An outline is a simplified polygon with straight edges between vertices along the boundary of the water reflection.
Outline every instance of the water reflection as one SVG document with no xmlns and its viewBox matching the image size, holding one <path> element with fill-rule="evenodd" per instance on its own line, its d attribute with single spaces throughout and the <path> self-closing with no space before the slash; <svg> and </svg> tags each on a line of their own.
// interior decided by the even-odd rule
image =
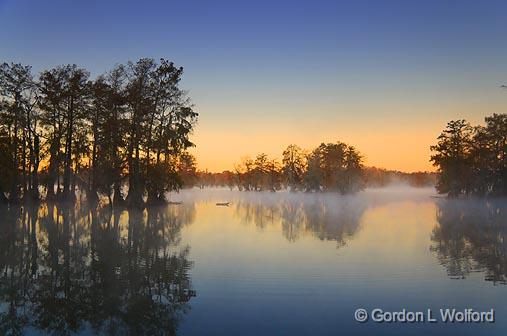
<svg viewBox="0 0 507 336">
<path fill-rule="evenodd" d="M 244 223 L 251 223 L 260 228 L 265 228 L 267 225 L 280 222 L 283 234 L 286 239 L 293 242 L 299 239 L 302 234 L 309 233 L 321 240 L 335 240 L 338 246 L 343 246 L 358 230 L 361 217 L 368 207 L 367 202 L 356 199 L 347 198 L 335 199 L 314 197 L 303 200 L 282 199 L 277 202 L 266 203 L 247 201 L 240 201 L 234 205 L 236 214 Z"/>
<path fill-rule="evenodd" d="M 196 293 L 192 290 L 189 274 L 192 264 L 188 259 L 189 247 L 179 247 L 180 229 L 193 220 L 195 209 L 191 206 L 152 208 L 145 211 L 113 211 L 108 208 L 96 209 L 78 206 L 59 206 L 49 204 L 36 207 L 1 209 L 2 227 L 0 234 L 0 335 L 19 334 L 25 332 L 63 334 L 90 332 L 101 334 L 162 335 L 174 335 L 183 315 L 189 308 L 188 301 Z"/>
<path fill-rule="evenodd" d="M 483 272 L 486 281 L 491 281 L 496 284 L 507 284 L 507 204 L 506 200 L 483 201 L 447 200 L 438 203 L 437 219 L 438 223 L 432 233 L 432 244 L 431 248 L 436 254 L 439 261 L 446 269 L 450 277 L 462 279 L 467 277 L 473 272 Z"/>
</svg>

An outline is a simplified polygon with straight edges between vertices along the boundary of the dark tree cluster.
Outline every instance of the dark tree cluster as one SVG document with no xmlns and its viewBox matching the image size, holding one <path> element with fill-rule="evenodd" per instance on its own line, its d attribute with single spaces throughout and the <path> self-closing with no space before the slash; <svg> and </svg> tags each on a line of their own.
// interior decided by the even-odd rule
<svg viewBox="0 0 507 336">
<path fill-rule="evenodd" d="M 468 196 L 474 195 L 479 196 L 507 196 L 507 114 L 494 114 L 485 118 L 485 125 L 472 127 L 466 120 L 458 120 L 449 122 L 446 128 L 438 138 L 438 143 L 430 148 L 436 153 L 430 159 L 438 169 L 437 189 L 441 193 L 447 194 L 451 197 Z"/>
<path fill-rule="evenodd" d="M 179 87 L 183 69 L 164 59 L 158 62 L 147 57 L 137 61 L 119 65 L 92 80 L 88 71 L 75 65 L 58 66 L 42 72 L 36 80 L 32 75 L 30 66 L 3 63 L 0 67 L 0 201 L 14 203 L 24 200 L 38 200 L 43 193 L 47 199 L 74 200 L 79 189 L 91 201 L 97 201 L 100 194 L 107 196 L 111 202 L 139 207 L 146 201 L 152 203 L 163 201 L 165 192 L 180 188 L 185 177 L 180 174 L 179 168 L 184 167 L 186 176 L 195 163 L 185 150 L 193 145 L 189 138 L 198 116 L 185 92 Z M 123 191 L 128 191 L 125 198 Z"/>
<path fill-rule="evenodd" d="M 221 185 L 232 188 L 236 187 L 240 190 L 255 191 L 276 191 L 282 189 L 287 189 L 294 191 L 318 192 L 322 191 L 339 192 L 343 194 L 357 192 L 363 188 L 363 170 L 362 157 L 357 150 L 353 147 L 341 142 L 327 144 L 323 143 L 311 152 L 306 151 L 293 144 L 289 145 L 283 152 L 281 163 L 277 160 L 269 158 L 265 153 L 258 154 L 254 159 L 247 157 L 242 159 L 240 163 L 235 166 L 234 172 L 226 171 L 220 173 L 198 172 L 200 187 Z"/>
<path fill-rule="evenodd" d="M 380 188 L 392 185 L 400 184 L 418 188 L 427 187 L 434 187 L 436 183 L 437 173 L 433 172 L 420 171 L 411 173 L 374 167 L 363 167 L 362 174 L 362 185 L 365 187 Z M 207 187 L 226 187 L 232 190 L 237 187 L 237 182 L 241 179 L 236 172 L 227 170 L 222 172 L 217 173 L 206 171 L 197 171 L 196 176 L 197 184 L 201 189 Z M 283 188 L 289 188 L 289 186 L 301 181 L 297 178 L 304 172 L 305 165 L 293 164 L 293 170 L 286 170 L 285 178 L 282 178 L 280 186 Z M 293 174 L 301 167 L 300 174 Z"/>
<path fill-rule="evenodd" d="M 244 158 L 240 164 L 235 165 L 236 183 L 237 187 L 241 190 L 263 191 L 264 190 L 273 191 L 280 190 L 282 186 L 282 168 L 279 162 L 275 159 L 271 159 L 264 153 L 259 153 L 254 160 L 248 157 Z"/>
</svg>

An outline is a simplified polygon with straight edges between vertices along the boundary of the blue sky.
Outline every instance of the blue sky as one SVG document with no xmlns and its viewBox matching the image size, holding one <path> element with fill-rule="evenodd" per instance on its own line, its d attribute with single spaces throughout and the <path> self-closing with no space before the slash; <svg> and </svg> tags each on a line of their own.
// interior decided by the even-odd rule
<svg viewBox="0 0 507 336">
<path fill-rule="evenodd" d="M 466 118 L 476 123 L 493 112 L 506 112 L 507 94 L 498 87 L 507 80 L 507 1 L 186 1 L 10 1 L 0 0 L 0 60 L 31 64 L 36 72 L 59 64 L 76 63 L 97 75 L 119 63 L 143 57 L 166 58 L 185 68 L 184 84 L 202 117 L 194 137 L 198 146 L 195 150 L 201 167 L 216 170 L 231 168 L 234 160 L 262 151 L 277 157 L 290 142 L 310 148 L 322 141 L 342 140 L 356 145 L 365 155 L 368 164 L 408 170 L 429 169 L 429 146 L 449 119 Z M 419 155 L 400 161 L 398 156 L 405 151 Z"/>
</svg>

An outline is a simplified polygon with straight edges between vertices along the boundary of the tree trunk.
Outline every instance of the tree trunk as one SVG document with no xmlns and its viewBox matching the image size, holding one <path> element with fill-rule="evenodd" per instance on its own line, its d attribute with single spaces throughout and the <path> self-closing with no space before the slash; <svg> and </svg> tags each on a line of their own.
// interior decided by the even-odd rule
<svg viewBox="0 0 507 336">
<path fill-rule="evenodd" d="M 27 140 L 26 133 L 26 124 L 24 128 L 23 126 L 22 137 L 22 163 L 21 161 L 22 167 L 22 186 L 23 198 L 26 198 L 28 195 L 27 189 L 28 185 L 27 180 L 27 173 L 28 167 L 27 169 L 26 154 L 26 144 Z"/>
<path fill-rule="evenodd" d="M 93 125 L 93 141 L 91 157 L 91 172 L 89 175 L 87 195 L 87 199 L 95 204 L 99 199 L 97 189 L 97 184 L 98 186 L 97 179 L 98 175 L 97 166 L 97 151 L 98 133 L 97 129 L 98 125 L 98 116 L 99 112 L 100 111 L 96 110 Z M 110 194 L 108 194 L 108 198 L 110 199 Z"/>
<path fill-rule="evenodd" d="M 130 207 L 141 208 L 143 204 L 142 193 L 140 182 L 139 161 L 140 155 L 139 150 L 138 131 L 136 126 L 136 122 L 133 122 L 132 127 L 132 132 L 133 136 L 132 143 L 133 143 L 132 148 L 134 156 L 129 155 L 129 157 L 131 164 L 129 167 L 129 190 L 127 198 L 127 202 Z M 138 118 L 134 118 L 135 121 Z"/>
<path fill-rule="evenodd" d="M 139 146 L 135 146 L 135 157 L 133 161 L 133 164 L 129 186 L 128 202 L 129 206 L 137 208 L 141 208 L 143 206 L 142 191 L 140 180 L 139 163 Z"/>
<path fill-rule="evenodd" d="M 32 156 L 33 158 L 33 166 L 31 182 L 32 182 L 31 189 L 31 193 L 32 199 L 37 200 L 40 198 L 39 192 L 38 169 L 39 168 L 40 160 L 40 142 L 39 137 L 35 132 L 34 137 L 34 143 Z"/>
<path fill-rule="evenodd" d="M 70 183 L 71 177 L 72 153 L 72 143 L 74 116 L 73 117 L 74 111 L 73 112 L 74 106 L 73 98 L 70 98 L 70 102 L 68 114 L 69 125 L 67 126 L 66 143 L 66 151 L 64 172 L 63 191 L 64 197 L 72 201 L 75 199 L 75 194 L 71 196 L 71 187 Z"/>
<path fill-rule="evenodd" d="M 55 184 L 57 181 L 57 153 L 55 150 L 54 145 L 52 145 L 52 150 L 50 156 L 50 160 L 48 172 L 48 177 L 46 189 L 47 189 L 47 193 L 46 198 L 52 200 L 50 199 L 55 199 Z"/>
<path fill-rule="evenodd" d="M 12 153 L 13 157 L 12 158 L 14 170 L 11 185 L 10 195 L 9 196 L 10 202 L 16 203 L 19 201 L 18 182 L 18 173 L 19 175 L 18 168 L 19 168 L 18 161 L 18 105 L 16 100 L 14 108 L 15 113 L 14 122 L 14 132 L 12 148 Z"/>
<path fill-rule="evenodd" d="M 121 194 L 120 183 L 115 183 L 114 188 L 114 192 L 113 205 L 116 207 L 121 207 L 125 205 L 125 201 L 122 196 Z"/>
</svg>

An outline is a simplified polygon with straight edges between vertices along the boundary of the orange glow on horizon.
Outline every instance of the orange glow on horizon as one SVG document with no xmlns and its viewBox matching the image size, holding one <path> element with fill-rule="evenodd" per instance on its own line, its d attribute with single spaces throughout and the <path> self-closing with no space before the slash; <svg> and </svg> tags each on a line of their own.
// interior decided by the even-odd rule
<svg viewBox="0 0 507 336">
<path fill-rule="evenodd" d="M 193 137 L 196 147 L 189 150 L 197 157 L 198 169 L 213 172 L 220 172 L 226 170 L 233 170 L 235 165 L 245 156 L 254 157 L 259 153 L 266 153 L 272 158 L 277 158 L 280 162 L 283 150 L 290 144 L 295 144 L 306 150 L 312 150 L 322 142 L 332 142 L 341 141 L 356 147 L 363 156 L 365 165 L 407 172 L 424 171 L 435 171 L 430 161 L 431 152 L 429 148 L 435 141 L 441 129 L 438 125 L 430 130 L 426 129 L 400 131 L 367 129 L 360 132 L 349 128 L 339 132 L 328 131 L 300 133 L 288 129 L 276 131 L 264 130 L 259 132 L 253 127 L 243 130 L 207 130 L 199 129 Z"/>
<path fill-rule="evenodd" d="M 298 106 L 262 106 L 260 114 L 258 107 L 252 107 L 247 104 L 227 106 L 220 104 L 198 104 L 198 110 L 200 114 L 198 124 L 191 139 L 197 146 L 189 151 L 196 156 L 199 169 L 217 172 L 234 169 L 234 165 L 246 156 L 255 157 L 259 152 L 281 161 L 282 153 L 289 144 L 295 144 L 306 150 L 312 150 L 321 143 L 341 141 L 353 146 L 364 156 L 364 165 L 406 172 L 429 171 L 436 171 L 430 160 L 430 146 L 436 144 L 437 138 L 450 120 L 465 119 L 473 125 L 483 124 L 485 116 L 505 109 L 505 101 L 492 102 L 486 108 L 481 101 L 474 104 L 462 104 L 456 101 L 444 101 L 437 103 L 420 103 L 411 105 L 406 102 L 395 104 L 368 102 L 361 104 L 323 105 L 319 107 L 310 105 Z"/>
</svg>

